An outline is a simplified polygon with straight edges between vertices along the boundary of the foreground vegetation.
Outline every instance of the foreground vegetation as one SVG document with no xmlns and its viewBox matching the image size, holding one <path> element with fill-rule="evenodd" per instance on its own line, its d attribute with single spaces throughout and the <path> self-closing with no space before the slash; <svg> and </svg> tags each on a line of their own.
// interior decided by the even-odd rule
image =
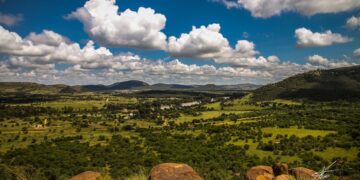
<svg viewBox="0 0 360 180">
<path fill-rule="evenodd" d="M 189 164 L 205 179 L 240 179 L 248 168 L 257 165 L 270 165 L 276 162 L 285 162 L 297 167 L 302 166 L 317 170 L 336 161 L 331 178 L 344 177 L 355 179 L 360 175 L 359 149 L 360 145 L 359 119 L 360 115 L 360 102 L 338 101 L 334 102 L 294 101 L 280 99 L 254 102 L 250 94 L 243 97 L 221 96 L 189 96 L 163 97 L 135 96 L 116 94 L 95 93 L 83 95 L 74 95 L 70 94 L 52 97 L 41 97 L 34 99 L 24 97 L 19 101 L 3 95 L 4 101 L 0 105 L 0 179 L 10 179 L 14 177 L 30 177 L 36 179 L 66 179 L 83 171 L 90 170 L 101 172 L 106 176 L 116 179 L 143 177 L 154 165 L 164 162 L 178 162 Z M 186 102 L 197 102 L 188 107 Z"/>
</svg>

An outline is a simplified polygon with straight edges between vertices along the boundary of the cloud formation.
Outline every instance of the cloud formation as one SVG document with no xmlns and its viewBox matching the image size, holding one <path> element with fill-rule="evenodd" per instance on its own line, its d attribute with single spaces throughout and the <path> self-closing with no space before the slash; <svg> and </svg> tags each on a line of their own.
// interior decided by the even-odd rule
<svg viewBox="0 0 360 180">
<path fill-rule="evenodd" d="M 322 33 L 317 32 L 313 32 L 310 30 L 303 27 L 295 30 L 295 36 L 297 39 L 297 45 L 300 47 L 304 47 L 323 46 L 328 46 L 337 43 L 346 43 L 352 41 L 353 39 L 349 37 L 347 37 L 337 33 L 333 33 L 329 30 L 326 31 Z"/>
<path fill-rule="evenodd" d="M 93 42 L 89 41 L 82 49 L 78 43 L 71 43 L 67 38 L 60 35 L 52 31 L 46 30 L 39 34 L 34 33 L 30 33 L 30 35 L 25 38 L 20 37 L 17 33 L 9 31 L 0 26 L 0 53 L 6 54 L 12 56 L 10 62 L 13 64 L 18 65 L 22 64 L 29 67 L 29 64 L 36 64 L 40 65 L 43 64 L 47 65 L 61 62 L 66 63 L 74 63 L 82 61 L 92 61 L 97 59 L 101 59 L 108 56 L 111 56 L 112 54 L 107 48 L 101 47 L 96 49 Z"/>
<path fill-rule="evenodd" d="M 33 42 L 26 40 L 22 39 L 17 33 L 11 32 L 0 26 L 0 52 L 12 55 L 16 55 L 35 56 L 44 55 L 48 53 L 50 50 L 48 46 L 41 46 L 43 45 L 38 46 L 34 45 Z"/>
<path fill-rule="evenodd" d="M 359 47 L 358 49 L 354 50 L 353 54 L 354 52 L 354 56 L 359 57 L 360 57 L 360 48 Z"/>
<path fill-rule="evenodd" d="M 308 62 L 313 65 L 315 66 L 319 66 L 319 68 L 325 68 L 325 69 L 329 68 L 333 68 L 344 67 L 356 65 L 355 63 L 348 62 L 344 60 L 334 61 L 332 61 L 319 55 L 308 56 Z"/>
<path fill-rule="evenodd" d="M 207 65 L 185 64 L 176 59 L 168 62 L 161 60 L 151 60 L 129 53 L 113 55 L 110 50 L 104 47 L 95 48 L 94 43 L 90 40 L 83 48 L 77 43 L 72 42 L 67 38 L 55 32 L 49 30 L 45 30 L 39 34 L 35 33 L 31 33 L 24 38 L 0 26 L 0 54 L 6 54 L 1 58 L 7 58 L 0 61 L 0 78 L 9 81 L 27 81 L 79 84 L 98 83 L 103 81 L 106 83 L 129 79 L 139 79 L 151 82 L 156 81 L 160 82 L 162 81 L 169 82 L 173 81 L 187 83 L 200 83 L 205 81 L 212 82 L 222 82 L 224 78 L 241 80 L 246 81 L 251 81 L 251 78 L 262 78 L 267 79 L 273 76 L 265 71 L 261 71 L 238 67 L 216 67 L 212 65 Z M 58 64 L 65 64 L 66 69 L 57 69 Z"/>
<path fill-rule="evenodd" d="M 272 63 L 276 63 L 279 59 L 273 55 L 270 58 L 258 57 L 255 56 L 260 53 L 255 49 L 255 44 L 247 40 L 239 40 L 235 46 L 235 48 L 231 47 L 227 39 L 221 34 L 220 30 L 221 28 L 219 24 L 211 24 L 207 26 L 202 26 L 198 28 L 194 27 L 192 29 L 189 33 L 183 33 L 179 38 L 173 37 L 173 36 L 169 38 L 168 49 L 167 51 L 174 57 L 188 57 L 198 59 L 213 59 L 216 63 L 221 64 L 226 64 L 231 66 L 254 67 L 266 66 Z"/>
<path fill-rule="evenodd" d="M 235 1 L 231 0 L 213 0 L 211 1 L 219 2 L 223 4 L 229 8 L 243 8 L 251 12 L 252 16 L 262 18 L 268 18 L 274 16 L 279 15 L 285 12 L 296 12 L 306 16 L 311 16 L 316 14 L 331 13 L 337 13 L 342 12 L 349 11 L 360 8 L 360 1 L 356 0 L 339 0 L 335 1 L 323 0 L 239 0 Z"/>
<path fill-rule="evenodd" d="M 161 30 L 165 28 L 166 18 L 163 14 L 155 13 L 154 9 L 140 7 L 137 12 L 128 9 L 123 12 L 118 13 L 119 7 L 115 4 L 115 0 L 88 0 L 83 7 L 79 8 L 74 12 L 65 17 L 68 19 L 76 19 L 83 23 L 85 30 L 90 37 L 104 46 L 109 47 L 129 47 L 143 49 L 166 49 L 166 35 Z"/>
<path fill-rule="evenodd" d="M 114 0 L 90 0 L 83 6 L 66 17 L 80 20 L 84 25 L 85 30 L 95 42 L 97 42 L 102 46 L 98 47 L 92 40 L 83 45 L 73 41 L 51 30 L 44 30 L 39 33 L 32 33 L 23 37 L 0 26 L 0 54 L 6 56 L 0 56 L 0 78 L 9 81 L 31 81 L 47 83 L 86 84 L 99 83 L 108 84 L 119 81 L 134 79 L 144 80 L 150 83 L 168 82 L 175 83 L 192 84 L 217 83 L 221 84 L 228 83 L 267 83 L 276 81 L 295 74 L 319 68 L 330 68 L 347 66 L 356 64 L 341 60 L 337 61 L 327 59 L 318 55 L 308 57 L 308 63 L 300 64 L 282 60 L 274 55 L 266 57 L 262 56 L 253 42 L 246 40 L 238 40 L 233 48 L 228 41 L 220 32 L 221 28 L 219 24 L 211 24 L 207 26 L 193 27 L 191 31 L 183 34 L 178 37 L 170 37 L 166 43 L 166 35 L 160 31 L 165 27 L 166 17 L 149 8 L 141 8 L 137 11 L 126 10 L 120 14 Z M 323 33 L 314 33 L 302 27 L 297 36 L 299 45 L 308 46 L 322 46 L 351 41 L 351 38 L 327 31 Z M 155 59 L 148 59 L 132 53 L 125 53 L 113 54 L 107 47 L 131 47 L 143 49 L 161 49 L 169 53 L 174 59 L 169 60 Z M 222 65 L 208 65 L 186 64 L 177 59 L 177 57 L 187 57 L 199 59 L 211 59 L 216 63 Z M 354 54 L 358 53 L 357 49 Z"/>
<path fill-rule="evenodd" d="M 346 26 L 351 29 L 354 29 L 360 27 L 360 16 L 358 17 L 353 16 L 349 18 L 348 18 L 346 22 Z"/>
<path fill-rule="evenodd" d="M 42 44 L 52 46 L 58 46 L 62 43 L 70 44 L 70 40 L 68 38 L 54 32 L 49 30 L 43 30 L 42 33 L 39 34 L 32 32 L 24 39 L 26 39 L 32 42 L 36 45 Z"/>
<path fill-rule="evenodd" d="M 251 42 L 244 40 L 239 41 L 234 49 L 231 49 L 230 54 L 223 54 L 240 58 L 245 61 L 233 62 L 221 62 L 221 58 L 216 60 L 221 63 L 229 64 L 232 66 L 226 66 L 216 67 L 213 65 L 206 65 L 186 64 L 176 59 L 168 61 L 147 59 L 131 53 L 112 54 L 109 49 L 102 47 L 96 48 L 93 42 L 89 41 L 86 45 L 82 47 L 77 43 L 72 42 L 67 38 L 55 32 L 49 30 L 45 30 L 39 34 L 35 33 L 30 33 L 27 37 L 23 38 L 16 33 L 7 30 L 0 26 L 0 53 L 8 56 L 1 56 L 0 67 L 1 72 L 0 77 L 9 81 L 33 81 L 43 83 L 89 84 L 94 83 L 103 83 L 107 84 L 122 80 L 137 79 L 155 83 L 162 82 L 182 83 L 187 84 L 202 83 L 243 83 L 247 82 L 260 83 L 270 82 L 281 79 L 293 74 L 306 71 L 315 67 L 286 62 L 282 63 L 276 56 L 271 56 L 267 58 L 259 57 L 258 59 L 254 56 L 259 53 L 255 50 L 255 45 Z M 66 68 L 58 68 L 59 64 Z"/>
<path fill-rule="evenodd" d="M 236 45 L 234 49 L 220 57 L 214 59 L 215 63 L 226 64 L 233 66 L 242 67 L 256 67 L 256 68 L 269 66 L 269 65 L 273 63 L 277 63 L 279 61 L 278 57 L 274 56 L 270 56 L 269 58 L 266 58 L 262 56 L 256 57 L 256 55 L 260 53 L 255 49 L 255 44 L 252 42 L 245 40 L 239 40 Z"/>
<path fill-rule="evenodd" d="M 23 16 L 20 14 L 15 15 L 11 14 L 4 14 L 0 12 L 0 24 L 3 24 L 7 26 L 13 26 L 17 24 L 22 21 L 23 21 Z"/>
<path fill-rule="evenodd" d="M 219 24 L 211 24 L 206 27 L 202 25 L 200 28 L 192 27 L 192 31 L 188 33 L 184 33 L 178 38 L 171 36 L 169 39 L 168 47 L 168 51 L 172 56 L 177 57 L 187 57 L 204 59 L 209 58 L 213 58 L 218 57 L 223 55 L 221 54 L 227 53 L 231 49 L 228 41 L 220 32 L 220 28 L 221 28 Z"/>
</svg>

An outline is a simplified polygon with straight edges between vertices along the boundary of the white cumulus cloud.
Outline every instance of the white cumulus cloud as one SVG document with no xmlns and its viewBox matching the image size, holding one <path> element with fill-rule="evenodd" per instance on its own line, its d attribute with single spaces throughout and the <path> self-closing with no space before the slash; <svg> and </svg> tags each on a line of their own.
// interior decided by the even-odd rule
<svg viewBox="0 0 360 180">
<path fill-rule="evenodd" d="M 356 57 L 360 57 L 360 48 L 357 49 L 353 51 L 355 52 L 353 52 Z"/>
<path fill-rule="evenodd" d="M 70 20 L 72 18 L 77 19 L 83 23 L 85 31 L 97 42 L 104 46 L 111 47 L 128 47 L 144 49 L 166 49 L 166 35 L 161 30 L 165 28 L 166 18 L 163 14 L 155 13 L 154 9 L 140 7 L 137 12 L 128 9 L 123 12 L 118 12 L 119 8 L 115 3 L 115 0 L 88 0 L 84 6 L 78 9 L 67 16 Z"/>
<path fill-rule="evenodd" d="M 39 34 L 32 32 L 28 35 L 25 39 L 32 41 L 35 44 L 42 44 L 52 46 L 58 46 L 62 43 L 70 43 L 70 41 L 69 39 L 54 32 L 49 30 L 43 30 L 42 33 Z"/>
<path fill-rule="evenodd" d="M 179 57 L 205 58 L 212 58 L 220 56 L 225 53 L 231 50 L 228 40 L 220 33 L 220 28 L 221 28 L 219 24 L 211 24 L 206 27 L 202 26 L 199 28 L 193 27 L 191 32 L 187 33 L 183 33 L 179 38 L 173 36 L 169 38 L 168 51 L 172 56 Z"/>
<path fill-rule="evenodd" d="M 251 67 L 266 67 L 278 62 L 279 58 L 275 56 L 270 56 L 266 58 L 262 56 L 257 57 L 258 52 L 255 47 L 255 43 L 245 40 L 238 40 L 235 49 L 231 49 L 231 51 L 222 55 L 222 56 L 218 57 L 214 59 L 215 62 L 221 64 L 227 64 L 232 66 Z"/>
<path fill-rule="evenodd" d="M 108 49 L 104 47 L 96 47 L 93 41 L 89 41 L 84 47 L 55 32 L 49 30 L 45 30 L 40 33 L 31 33 L 24 38 L 0 26 L 0 80 L 13 81 L 28 81 L 44 83 L 89 84 L 109 84 L 115 82 L 134 79 L 142 80 L 151 83 L 168 83 L 201 84 L 207 83 L 230 84 L 250 82 L 255 83 L 267 83 L 279 80 L 295 74 L 319 68 L 329 68 L 347 66 L 356 64 L 345 61 L 335 61 L 317 56 L 311 57 L 308 63 L 302 64 L 280 61 L 280 58 L 276 56 L 270 56 L 266 57 L 260 56 L 254 43 L 246 40 L 239 40 L 233 49 L 227 43 L 223 43 L 220 49 L 224 48 L 227 50 L 213 51 L 214 55 L 204 54 L 196 52 L 196 56 L 201 58 L 213 56 L 215 63 L 224 64 L 218 67 L 214 65 L 208 65 L 186 64 L 176 59 L 165 61 L 161 59 L 147 59 L 131 53 L 126 53 L 114 54 Z M 218 33 L 220 27 L 216 25 L 211 25 L 204 28 Z M 207 43 L 194 43 L 198 46 L 208 45 L 208 41 L 203 41 Z"/>
<path fill-rule="evenodd" d="M 94 42 L 90 41 L 82 47 L 77 43 L 73 43 L 65 37 L 52 31 L 46 30 L 38 34 L 32 32 L 24 39 L 16 33 L 7 30 L 0 26 L 0 54 L 7 54 L 8 58 L 0 61 L 0 70 L 7 73 L 0 73 L 0 77 L 9 81 L 28 81 L 77 84 L 107 82 L 111 82 L 129 79 L 136 79 L 145 80 L 151 82 L 156 80 L 159 81 L 171 82 L 175 81 L 180 83 L 201 82 L 206 79 L 210 82 L 222 82 L 223 78 L 231 78 L 248 79 L 252 77 L 263 78 L 271 78 L 270 73 L 247 68 L 229 67 L 224 67 L 218 68 L 212 65 L 207 65 L 185 64 L 176 59 L 168 62 L 161 60 L 151 60 L 129 53 L 113 55 L 108 49 L 103 47 L 95 48 Z M 59 64 L 64 64 L 70 67 L 62 71 L 55 67 Z M 36 49 L 40 51 L 31 51 L 28 49 Z"/>
<path fill-rule="evenodd" d="M 0 12 L 0 24 L 3 24 L 7 26 L 13 26 L 17 24 L 22 21 L 23 21 L 23 16 L 20 14 L 15 15 L 11 14 L 4 14 Z"/>
<path fill-rule="evenodd" d="M 221 28 L 219 24 L 211 24 L 207 26 L 202 26 L 198 28 L 194 27 L 192 29 L 189 33 L 184 33 L 178 38 L 172 36 L 169 39 L 168 47 L 168 51 L 172 56 L 177 57 L 189 57 L 199 59 L 213 59 L 217 63 L 222 64 L 226 64 L 234 66 L 245 66 L 249 67 L 258 66 L 265 66 L 275 60 L 273 56 L 269 59 L 262 57 L 256 57 L 256 55 L 260 53 L 255 49 L 255 44 L 247 40 L 239 40 L 235 46 L 235 48 L 231 47 L 228 41 L 220 32 Z"/>
<path fill-rule="evenodd" d="M 107 57 L 113 55 L 107 48 L 101 47 L 96 49 L 93 42 L 89 41 L 82 49 L 78 43 L 72 43 L 65 37 L 52 31 L 45 30 L 39 34 L 31 33 L 25 38 L 20 37 L 17 33 L 9 31 L 0 26 L 0 53 L 10 55 L 16 57 L 11 61 L 19 63 L 12 63 L 18 65 L 31 63 L 34 64 L 43 64 L 45 65 L 57 62 L 73 63 L 81 61 L 92 61 L 96 59 L 103 59 Z"/>
<path fill-rule="evenodd" d="M 316 32 L 312 32 L 311 30 L 304 28 L 300 28 L 295 30 L 295 36 L 297 39 L 297 45 L 301 47 L 323 46 L 328 46 L 337 43 L 344 43 L 352 41 L 353 39 L 349 37 L 336 33 L 333 33 L 329 30 L 326 31 L 322 33 Z"/>
<path fill-rule="evenodd" d="M 251 12 L 252 16 L 256 17 L 265 18 L 271 17 L 277 15 L 279 15 L 284 12 L 295 12 L 299 13 L 303 15 L 310 16 L 317 14 L 328 13 L 335 13 L 349 11 L 360 8 L 360 0 L 239 0 L 235 1 L 229 0 L 212 0 L 214 1 L 222 3 L 229 8 L 243 8 Z"/>
<path fill-rule="evenodd" d="M 353 16 L 349 18 L 348 18 L 346 22 L 346 26 L 351 29 L 356 29 L 354 28 L 360 27 L 360 16 L 358 17 Z"/>
<path fill-rule="evenodd" d="M 344 60 L 335 61 L 331 60 L 330 60 L 319 55 L 315 54 L 316 55 L 310 56 L 308 58 L 308 62 L 313 65 L 316 66 L 318 66 L 322 68 L 334 68 L 350 66 L 357 65 L 354 63 L 348 62 Z"/>
<path fill-rule="evenodd" d="M 44 55 L 50 52 L 51 51 L 51 47 L 46 46 L 42 45 L 34 45 L 33 41 L 25 40 L 16 33 L 12 32 L 11 32 L 0 26 L 0 53 L 5 53 L 13 55 L 24 55 L 33 56 Z"/>
</svg>

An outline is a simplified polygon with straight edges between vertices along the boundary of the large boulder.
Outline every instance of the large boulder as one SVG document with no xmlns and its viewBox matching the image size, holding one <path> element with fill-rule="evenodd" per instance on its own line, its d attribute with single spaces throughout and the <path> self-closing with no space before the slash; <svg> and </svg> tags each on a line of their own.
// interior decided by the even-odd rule
<svg viewBox="0 0 360 180">
<path fill-rule="evenodd" d="M 149 180 L 202 180 L 202 179 L 193 169 L 193 168 L 185 164 L 169 163 L 164 163 L 156 166 L 152 168 L 152 169 L 149 176 Z"/>
<path fill-rule="evenodd" d="M 248 170 L 245 175 L 245 180 L 273 180 L 275 178 L 272 167 L 270 166 L 255 166 Z"/>
<path fill-rule="evenodd" d="M 294 180 L 296 179 L 292 176 L 283 174 L 279 176 L 277 176 L 276 175 L 275 180 Z"/>
<path fill-rule="evenodd" d="M 84 172 L 72 177 L 71 180 L 102 180 L 101 174 L 99 172 L 87 171 L 85 172 Z"/>
<path fill-rule="evenodd" d="M 278 176 L 283 174 L 287 175 L 288 173 L 289 168 L 288 164 L 282 163 L 277 163 L 272 166 L 272 167 L 274 174 L 274 176 Z"/>
<path fill-rule="evenodd" d="M 296 167 L 298 168 L 294 168 L 291 170 L 291 174 L 297 179 L 295 180 L 320 180 L 320 178 L 316 171 L 313 171 L 313 170 L 302 167 Z"/>
</svg>

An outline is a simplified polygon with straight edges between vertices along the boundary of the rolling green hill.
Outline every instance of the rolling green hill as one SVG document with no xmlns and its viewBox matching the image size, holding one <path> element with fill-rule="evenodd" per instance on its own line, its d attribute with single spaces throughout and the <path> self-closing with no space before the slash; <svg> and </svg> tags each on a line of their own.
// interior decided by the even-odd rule
<svg viewBox="0 0 360 180">
<path fill-rule="evenodd" d="M 105 91 L 128 90 L 133 90 L 146 91 L 150 90 L 159 91 L 230 91 L 249 90 L 253 90 L 261 86 L 260 85 L 250 84 L 223 85 L 208 84 L 206 85 L 191 85 L 173 84 L 169 84 L 159 83 L 151 85 L 147 83 L 140 81 L 134 80 L 130 80 L 132 81 L 127 81 L 115 83 L 111 85 L 105 86 L 107 85 L 88 85 L 82 86 L 84 90 L 93 91 Z"/>
<path fill-rule="evenodd" d="M 83 89 L 91 91 L 105 91 L 122 90 L 128 90 L 138 88 L 148 87 L 150 85 L 146 83 L 141 81 L 133 80 L 129 80 L 131 81 L 118 82 L 107 86 L 105 85 L 99 84 L 101 85 L 86 85 L 82 86 Z"/>
<path fill-rule="evenodd" d="M 34 94 L 55 94 L 60 92 L 63 90 L 69 89 L 69 86 L 60 84 L 56 85 L 45 85 L 36 83 L 26 82 L 0 82 L 0 93 L 15 93 Z"/>
<path fill-rule="evenodd" d="M 360 99 L 360 66 L 351 66 L 353 67 L 348 67 L 326 70 L 316 70 L 301 74 L 296 75 L 279 82 L 261 87 L 254 91 L 254 95 L 253 99 L 256 101 L 271 100 L 279 98 L 286 99 L 297 99 L 320 100 L 330 101 L 333 100 L 356 100 Z"/>
<path fill-rule="evenodd" d="M 196 92 L 211 91 L 242 91 L 253 90 L 261 86 L 260 85 L 248 84 L 226 85 L 192 85 L 170 84 L 156 84 L 150 85 L 144 82 L 135 80 L 130 80 L 132 81 L 127 81 L 115 83 L 110 85 L 101 85 L 103 84 L 96 85 L 70 86 L 61 84 L 55 85 L 46 85 L 37 83 L 27 82 L 0 82 L 0 94 L 39 94 L 53 94 L 64 93 L 69 94 L 85 92 L 108 92 L 125 90 L 148 91 L 192 91 Z"/>
</svg>

